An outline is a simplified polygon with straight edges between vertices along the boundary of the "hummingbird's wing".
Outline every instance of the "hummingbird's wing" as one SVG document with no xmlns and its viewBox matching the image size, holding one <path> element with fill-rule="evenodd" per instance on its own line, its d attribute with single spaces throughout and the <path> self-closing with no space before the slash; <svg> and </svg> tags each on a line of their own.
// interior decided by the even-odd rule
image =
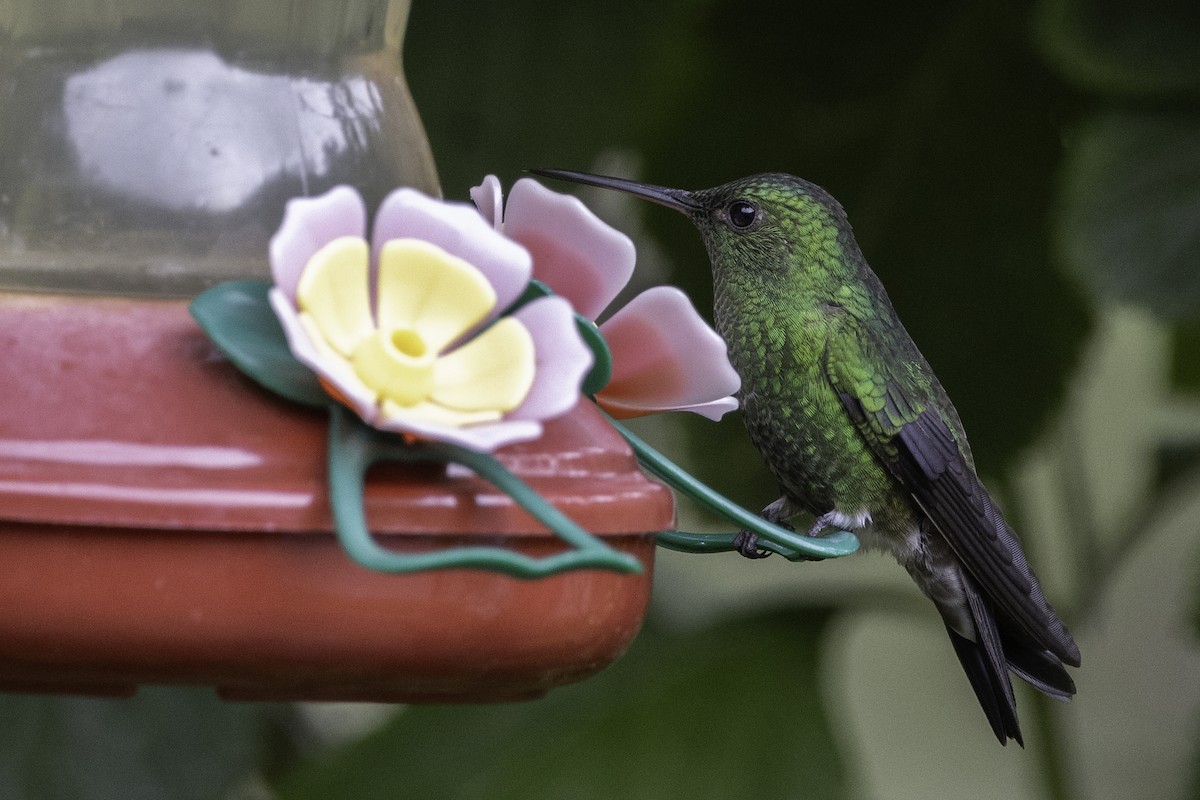
<svg viewBox="0 0 1200 800">
<path fill-rule="evenodd" d="M 864 328 L 847 319 L 841 335 L 831 338 L 825 356 L 827 377 L 866 442 L 892 475 L 902 484 L 974 578 L 979 591 L 995 607 L 1002 629 L 1046 650 L 1061 661 L 1078 667 L 1080 659 L 1076 644 L 1046 600 L 1015 535 L 979 479 L 942 410 L 951 408 L 947 397 L 911 341 L 906 342 L 907 357 L 897 358 L 895 343 L 890 348 Z M 1030 653 L 1010 664 L 1024 677 L 1032 677 L 1031 683 L 1062 687 L 1055 693 L 1062 694 L 1071 683 L 1062 668 L 1030 647 Z"/>
<path fill-rule="evenodd" d="M 924 513 L 927 534 L 941 537 L 962 566 L 958 571 L 965 607 L 975 630 L 956 631 L 947 616 L 947 628 L 957 656 L 999 741 L 1022 740 L 1008 669 L 1051 697 L 1067 700 L 1076 690 L 1062 663 L 1080 665 L 1076 644 L 1046 600 L 1014 534 L 976 475 L 956 413 L 929 367 L 898 322 L 890 332 L 903 340 L 885 342 L 844 314 L 842 328 L 826 342 L 825 375 L 868 446 Z"/>
</svg>

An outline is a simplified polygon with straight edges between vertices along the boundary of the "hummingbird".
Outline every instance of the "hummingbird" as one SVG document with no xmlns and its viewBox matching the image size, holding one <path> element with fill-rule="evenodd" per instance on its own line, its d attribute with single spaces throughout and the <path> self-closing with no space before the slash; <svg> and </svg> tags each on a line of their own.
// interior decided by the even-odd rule
<svg viewBox="0 0 1200 800">
<path fill-rule="evenodd" d="M 1075 684 L 1063 665 L 1080 666 L 1080 652 L 1069 631 L 1046 599 L 1018 539 L 978 477 L 960 418 L 942 385 L 897 316 L 886 291 L 860 251 L 843 207 L 822 187 L 783 172 L 756 175 L 705 190 L 687 191 L 581 172 L 545 169 L 532 171 L 541 176 L 622 191 L 683 212 L 700 231 L 712 265 L 715 327 L 727 344 L 730 360 L 741 379 L 740 402 L 748 434 L 781 489 L 781 496 L 762 511 L 763 518 L 782 525 L 803 512 L 812 516 L 811 537 L 828 528 L 851 530 L 867 548 L 892 554 L 939 611 L 956 655 L 998 741 L 1023 744 L 1010 671 L 1052 699 L 1066 701 L 1075 694 Z M 736 542 L 743 556 L 762 557 L 754 534 L 743 531 Z"/>
</svg>

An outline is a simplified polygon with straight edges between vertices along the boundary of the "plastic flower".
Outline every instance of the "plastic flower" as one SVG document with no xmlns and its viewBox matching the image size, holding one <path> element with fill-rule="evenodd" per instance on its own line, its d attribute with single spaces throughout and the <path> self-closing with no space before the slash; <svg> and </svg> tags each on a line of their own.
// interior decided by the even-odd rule
<svg viewBox="0 0 1200 800">
<path fill-rule="evenodd" d="M 380 205 L 368 244 L 365 204 L 356 191 L 343 185 L 319 197 L 290 200 L 281 226 L 269 244 L 274 284 L 269 297 L 296 358 L 315 371 L 328 392 L 354 410 L 370 425 L 416 438 L 440 440 L 483 451 L 540 436 L 542 421 L 565 413 L 579 400 L 581 382 L 594 360 L 577 332 L 570 303 L 558 296 L 531 301 L 510 316 L 498 317 L 525 289 L 531 274 L 531 255 L 522 246 L 496 232 L 469 205 L 445 203 L 408 188 L 394 192 Z"/>
<path fill-rule="evenodd" d="M 688 410 L 715 420 L 738 406 L 734 396 L 741 382 L 729 362 L 725 342 L 701 318 L 685 294 L 675 287 L 659 286 L 641 293 L 599 326 L 613 354 L 612 380 L 594 399 L 615 418 L 629 418 L 663 411 Z M 515 182 L 505 206 L 498 178 L 489 175 L 470 193 L 483 216 L 508 238 L 526 248 L 533 255 L 533 276 L 567 299 L 583 315 L 595 321 L 628 282 L 634 270 L 635 250 L 630 239 L 601 221 L 577 198 L 551 191 L 530 178 Z"/>
</svg>

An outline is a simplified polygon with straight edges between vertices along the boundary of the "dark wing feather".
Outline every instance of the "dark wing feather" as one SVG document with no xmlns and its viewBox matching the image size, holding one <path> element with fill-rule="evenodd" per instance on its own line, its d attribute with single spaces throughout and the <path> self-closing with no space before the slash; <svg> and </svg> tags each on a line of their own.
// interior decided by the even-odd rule
<svg viewBox="0 0 1200 800">
<path fill-rule="evenodd" d="M 1064 662 L 1079 666 L 1079 652 L 1072 638 L 1046 600 L 1013 532 L 961 453 L 945 421 L 934 410 L 928 410 L 899 431 L 895 472 L 1000 613 L 1006 628 L 1014 627 L 1031 641 L 1048 650 Z"/>
<path fill-rule="evenodd" d="M 1024 649 L 1035 654 L 1025 659 L 1026 669 L 1017 664 L 1019 674 L 1026 670 L 1043 682 L 1051 673 L 1035 655 L 1043 649 L 1070 665 L 1079 666 L 1079 652 L 1072 638 L 1048 604 L 1012 530 L 977 477 L 964 449 L 939 408 L 952 412 L 948 398 L 912 344 L 908 364 L 897 363 L 896 357 L 848 319 L 835 351 L 827 351 L 827 375 L 842 402 L 877 457 L 903 485 L 973 577 L 981 595 L 993 604 L 999 629 L 1008 639 L 1029 641 Z M 897 371 L 913 368 L 907 381 L 896 380 Z M 1068 682 L 1055 681 L 1056 693 L 1067 692 Z M 926 382 L 914 386 L 914 372 Z"/>
</svg>

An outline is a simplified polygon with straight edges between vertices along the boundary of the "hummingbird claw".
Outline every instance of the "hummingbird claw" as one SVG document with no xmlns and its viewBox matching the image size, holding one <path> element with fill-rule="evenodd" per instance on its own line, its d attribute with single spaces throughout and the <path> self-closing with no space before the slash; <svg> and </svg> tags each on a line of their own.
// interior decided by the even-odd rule
<svg viewBox="0 0 1200 800">
<path fill-rule="evenodd" d="M 735 550 L 744 557 L 752 559 L 760 559 L 765 558 L 771 555 L 771 551 L 758 547 L 758 535 L 748 530 L 741 530 L 734 538 L 732 543 Z"/>
<path fill-rule="evenodd" d="M 824 529 L 828 527 L 832 522 L 832 513 L 827 513 L 816 518 L 805 535 L 811 538 L 818 537 Z"/>
</svg>

